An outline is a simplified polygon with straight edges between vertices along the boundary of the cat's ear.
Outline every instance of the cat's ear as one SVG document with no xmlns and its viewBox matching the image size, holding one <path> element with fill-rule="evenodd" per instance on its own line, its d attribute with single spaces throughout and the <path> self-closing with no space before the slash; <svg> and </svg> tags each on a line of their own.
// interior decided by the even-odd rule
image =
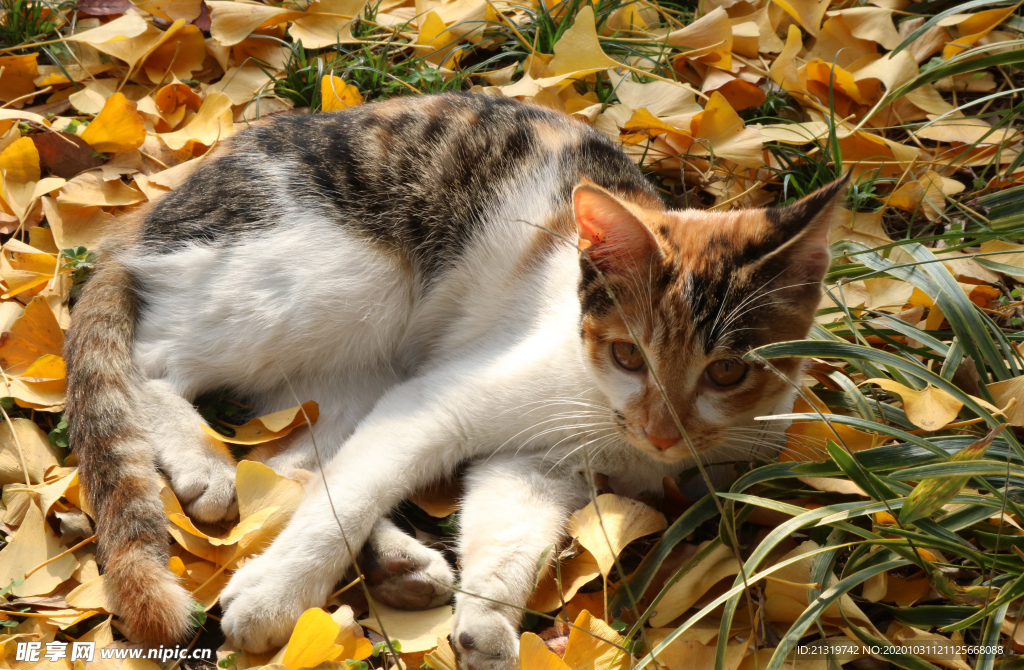
<svg viewBox="0 0 1024 670">
<path fill-rule="evenodd" d="M 831 259 L 828 238 L 829 229 L 834 210 L 846 190 L 849 180 L 849 173 L 788 206 L 766 209 L 766 217 L 773 230 L 773 235 L 784 242 L 764 259 L 784 261 L 788 268 L 788 279 L 816 283 L 821 281 L 828 269 Z"/>
<path fill-rule="evenodd" d="M 589 256 L 591 261 L 604 272 L 621 272 L 647 264 L 661 253 L 653 233 L 630 210 L 624 203 L 607 191 L 590 182 L 583 182 L 573 190 L 573 209 L 578 228 L 579 245 Z"/>
</svg>

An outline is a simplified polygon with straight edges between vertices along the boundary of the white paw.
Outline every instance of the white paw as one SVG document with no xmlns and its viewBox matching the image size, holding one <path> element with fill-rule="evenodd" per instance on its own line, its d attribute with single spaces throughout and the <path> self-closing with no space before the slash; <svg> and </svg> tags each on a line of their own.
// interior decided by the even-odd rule
<svg viewBox="0 0 1024 670">
<path fill-rule="evenodd" d="M 514 626 L 506 615 L 496 610 L 492 604 L 481 601 L 466 600 L 469 596 L 462 596 L 454 618 L 451 638 L 454 643 L 460 670 L 519 670 L 519 635 L 518 626 Z"/>
<path fill-rule="evenodd" d="M 171 480 L 171 486 L 187 514 L 196 521 L 213 522 L 237 517 L 238 509 L 235 488 L 235 476 L 236 464 L 226 456 L 209 449 L 190 449 L 181 454 L 163 458 L 161 465 Z"/>
<path fill-rule="evenodd" d="M 323 605 L 333 583 L 324 585 L 311 578 L 309 566 L 297 565 L 287 559 L 277 556 L 273 546 L 266 553 L 249 562 L 232 576 L 220 599 L 224 612 L 221 624 L 223 631 L 228 638 L 247 651 L 260 652 L 279 647 L 287 642 L 297 620 L 305 610 Z"/>
<path fill-rule="evenodd" d="M 444 557 L 434 550 L 420 545 L 387 555 L 377 555 L 372 546 L 363 553 L 365 564 L 359 565 L 366 573 L 370 591 L 375 600 L 398 609 L 409 610 L 424 610 L 442 606 L 451 600 L 455 581 L 454 574 Z"/>
</svg>

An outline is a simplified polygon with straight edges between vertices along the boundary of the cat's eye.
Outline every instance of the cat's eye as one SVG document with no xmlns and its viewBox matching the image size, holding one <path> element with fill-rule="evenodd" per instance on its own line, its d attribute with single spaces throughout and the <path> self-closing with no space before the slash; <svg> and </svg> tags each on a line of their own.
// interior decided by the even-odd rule
<svg viewBox="0 0 1024 670">
<path fill-rule="evenodd" d="M 643 370 L 646 365 L 639 348 L 635 343 L 622 341 L 612 343 L 611 349 L 612 357 L 618 366 L 625 370 L 633 372 Z"/>
<path fill-rule="evenodd" d="M 737 359 L 723 359 L 712 362 L 706 369 L 706 376 L 715 385 L 721 387 L 726 387 L 733 386 L 741 382 L 745 377 L 748 367 L 746 363 Z"/>
</svg>

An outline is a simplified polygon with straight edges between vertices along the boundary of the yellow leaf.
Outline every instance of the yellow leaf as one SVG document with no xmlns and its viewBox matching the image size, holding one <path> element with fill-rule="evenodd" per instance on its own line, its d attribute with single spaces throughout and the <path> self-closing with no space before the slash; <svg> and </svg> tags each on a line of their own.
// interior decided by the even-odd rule
<svg viewBox="0 0 1024 670">
<path fill-rule="evenodd" d="M 432 670 L 458 670 L 458 666 L 453 649 L 446 638 L 437 638 L 437 648 L 424 656 L 424 663 Z"/>
<path fill-rule="evenodd" d="M 228 0 L 210 0 L 206 3 L 210 6 L 211 36 L 224 46 L 231 46 L 239 43 L 259 28 L 264 28 L 300 18 L 304 12 L 247 2 L 236 2 Z"/>
<path fill-rule="evenodd" d="M 762 149 L 763 145 L 760 134 L 756 128 L 745 128 L 744 123 L 722 94 L 716 91 L 711 96 L 702 114 L 695 117 L 691 123 L 691 129 L 694 140 L 704 140 L 704 142 L 695 141 L 690 152 L 699 155 L 713 155 L 717 158 L 727 159 L 745 167 L 758 168 L 763 165 Z"/>
<path fill-rule="evenodd" d="M 638 108 L 622 127 L 623 131 L 622 137 L 623 141 L 634 143 L 639 142 L 646 138 L 652 138 L 667 134 L 676 135 L 674 146 L 688 149 L 693 140 L 688 128 L 684 129 L 671 125 L 653 115 L 646 108 Z"/>
<path fill-rule="evenodd" d="M 50 411 L 62 411 L 64 403 L 64 394 L 63 387 L 53 388 L 46 384 L 36 384 L 16 378 L 3 378 L 3 385 L 0 389 L 0 397 L 11 397 L 15 399 L 16 404 L 20 407 Z"/>
<path fill-rule="evenodd" d="M 455 45 L 458 41 L 446 27 L 444 22 L 435 12 L 431 11 L 421 20 L 420 31 L 417 37 L 416 44 L 431 48 L 423 50 L 427 61 L 437 66 L 450 67 L 452 59 L 458 59 L 455 50 Z"/>
<path fill-rule="evenodd" d="M 193 25 L 184 25 L 183 20 L 179 19 L 161 37 L 158 44 L 145 58 L 143 69 L 151 82 L 158 84 L 162 82 L 170 75 L 178 79 L 185 79 L 190 77 L 192 73 L 202 69 L 206 56 L 204 37 L 200 29 Z"/>
<path fill-rule="evenodd" d="M 854 37 L 876 43 L 889 50 L 895 49 L 902 40 L 893 22 L 893 9 L 881 7 L 870 7 L 866 6 L 839 10 L 834 12 L 829 12 L 830 16 L 841 16 L 844 25 Z"/>
<path fill-rule="evenodd" d="M 569 521 L 568 531 L 571 536 L 577 538 L 582 546 L 590 551 L 596 560 L 602 575 L 607 576 L 614 564 L 615 559 L 630 542 L 646 535 L 664 530 L 668 526 L 665 517 L 658 511 L 636 500 L 612 494 L 603 494 L 582 509 L 573 514 Z"/>
<path fill-rule="evenodd" d="M 225 436 L 206 425 L 202 426 L 205 432 L 223 442 L 248 445 L 264 443 L 286 435 L 296 428 L 306 424 L 307 420 L 311 423 L 315 423 L 319 415 L 318 404 L 313 401 L 308 401 L 302 405 L 253 419 L 242 426 L 231 426 L 235 433 L 233 437 Z"/>
<path fill-rule="evenodd" d="M 95 206 L 110 207 L 122 207 L 143 202 L 147 199 L 142 192 L 118 179 L 107 181 L 103 179 L 102 174 L 96 171 L 88 171 L 80 174 L 66 183 L 57 197 L 55 202 L 61 207 L 91 207 Z"/>
<path fill-rule="evenodd" d="M 685 47 L 691 50 L 682 52 L 679 57 L 688 60 L 697 60 L 727 70 L 732 68 L 733 31 L 727 11 L 720 6 L 683 28 L 669 33 L 664 39 L 669 46 Z"/>
<path fill-rule="evenodd" d="M 807 590 L 811 582 L 811 573 L 814 556 L 808 556 L 774 572 L 764 585 L 765 600 L 764 611 L 765 620 L 791 623 L 809 607 Z M 823 622 L 844 627 L 843 616 L 863 627 L 877 637 L 883 637 L 868 617 L 856 604 L 849 595 L 843 595 L 838 602 L 834 602 L 827 607 L 821 615 Z M 806 541 L 778 560 L 786 560 L 820 549 L 819 545 L 811 541 Z M 833 574 L 831 583 L 835 584 L 837 580 Z"/>
<path fill-rule="evenodd" d="M 176 81 L 159 89 L 153 96 L 154 103 L 159 110 L 165 113 L 170 113 L 182 107 L 196 112 L 202 104 L 202 98 L 192 90 L 190 86 Z"/>
<path fill-rule="evenodd" d="M 113 643 L 113 636 L 111 623 L 112 617 L 108 618 L 79 637 L 75 640 L 81 642 L 94 642 L 97 649 L 102 649 Z"/>
<path fill-rule="evenodd" d="M 435 518 L 444 518 L 456 512 L 460 508 L 462 493 L 458 480 L 445 480 L 419 489 L 408 497 L 409 501 L 413 503 Z"/>
<path fill-rule="evenodd" d="M 931 431 L 938 430 L 955 420 L 963 404 L 941 389 L 929 385 L 923 390 L 919 391 L 885 378 L 873 378 L 862 383 L 873 383 L 890 392 L 898 394 L 903 401 L 905 414 L 910 421 L 919 427 Z"/>
<path fill-rule="evenodd" d="M 837 65 L 818 59 L 812 59 L 798 71 L 806 73 L 808 91 L 824 101 L 828 101 L 830 85 L 833 92 L 833 98 L 838 94 L 844 95 L 859 104 L 869 104 L 870 101 L 866 98 L 851 73 Z"/>
<path fill-rule="evenodd" d="M 1015 404 L 1007 409 L 1005 413 L 1006 419 L 1013 426 L 1024 426 L 1024 377 L 1020 376 L 1007 380 L 989 384 L 988 388 L 994 400 L 999 406 L 1005 407 L 1015 400 Z"/>
<path fill-rule="evenodd" d="M 882 440 L 878 435 L 858 430 L 844 424 L 834 423 L 828 424 L 822 421 L 809 421 L 797 420 L 785 431 L 788 438 L 783 452 L 780 456 L 780 461 L 807 461 L 824 462 L 827 458 L 826 444 L 828 440 L 841 441 L 855 453 L 881 444 Z M 797 413 L 807 413 L 813 410 L 802 398 L 798 398 L 793 411 Z"/>
<path fill-rule="evenodd" d="M 223 78 L 210 89 L 220 91 L 226 94 L 234 105 L 248 104 L 257 94 L 264 89 L 271 80 L 270 76 L 254 64 L 241 67 L 232 68 L 225 73 Z"/>
<path fill-rule="evenodd" d="M 201 12 L 202 0 L 132 0 L 133 4 L 143 11 L 172 22 L 181 19 L 187 22 L 191 22 L 199 16 Z"/>
<path fill-rule="evenodd" d="M 11 184 L 23 184 L 39 181 L 41 175 L 40 170 L 39 155 L 34 143 L 27 137 L 22 137 L 6 147 L 0 155 L 0 167 L 3 171 L 5 186 Z"/>
<path fill-rule="evenodd" d="M 341 605 L 330 617 L 339 625 L 340 631 L 334 642 L 344 649 L 339 658 L 357 661 L 367 659 L 373 652 L 373 646 L 365 636 L 361 626 L 355 621 L 352 609 L 346 605 Z"/>
<path fill-rule="evenodd" d="M 654 81 L 646 83 L 635 82 L 629 74 L 621 76 L 610 70 L 609 77 L 614 85 L 620 102 L 634 110 L 645 109 L 654 117 L 678 117 L 682 123 L 687 124 L 692 117 L 703 110 L 697 103 L 694 91 L 690 89 L 672 82 Z"/>
<path fill-rule="evenodd" d="M 739 574 L 740 565 L 733 552 L 726 545 L 719 545 L 707 557 L 695 566 L 681 579 L 671 586 L 657 606 L 655 615 L 651 619 L 651 625 L 657 627 L 664 626 L 689 609 L 721 579 Z M 698 551 L 704 549 L 710 542 L 704 542 L 698 547 Z"/>
<path fill-rule="evenodd" d="M 78 246 L 95 247 L 113 228 L 114 216 L 97 206 L 87 207 L 80 207 L 73 205 L 59 205 L 54 198 L 43 197 L 42 202 L 44 212 L 57 244 L 61 249 Z"/>
<path fill-rule="evenodd" d="M 225 139 L 234 132 L 231 108 L 231 99 L 224 93 L 220 91 L 213 91 L 208 93 L 206 98 L 194 118 L 183 128 L 175 132 L 159 135 L 170 149 L 181 149 L 191 142 L 197 142 L 208 147 L 213 146 L 219 139 Z M 243 4 L 241 3 L 225 2 L 222 4 Z"/>
<path fill-rule="evenodd" d="M 527 606 L 531 610 L 541 612 L 551 612 L 561 607 L 563 602 L 568 602 L 575 596 L 579 589 L 601 574 L 595 558 L 588 550 L 561 564 L 559 571 L 552 568 L 546 571 L 532 595 Z M 559 576 L 561 580 L 560 585 L 558 580 Z"/>
<path fill-rule="evenodd" d="M 296 18 L 288 31 L 294 41 L 302 41 L 304 47 L 308 49 L 324 48 L 335 44 L 354 43 L 360 41 L 351 34 L 353 19 L 362 15 L 366 0 L 320 0 L 311 5 L 302 16 Z"/>
<path fill-rule="evenodd" d="M 804 91 L 803 87 L 800 83 L 796 61 L 797 56 L 803 48 L 803 42 L 800 30 L 796 25 L 790 25 L 785 45 L 781 52 L 772 63 L 769 70 L 771 79 L 785 91 Z"/>
<path fill-rule="evenodd" d="M 523 634 L 520 640 L 520 655 L 519 666 L 520 670 L 570 670 L 570 667 L 555 654 L 549 650 L 543 640 L 534 633 L 528 632 Z"/>
<path fill-rule="evenodd" d="M 13 238 L 4 246 L 3 255 L 0 259 L 0 276 L 7 285 L 8 290 L 2 297 L 6 299 L 38 287 L 40 289 L 54 277 L 58 266 L 56 253 L 47 253 Z M 38 293 L 38 290 L 30 294 Z"/>
<path fill-rule="evenodd" d="M 902 176 L 909 164 L 918 159 L 920 151 L 916 148 L 895 142 L 868 132 L 859 131 L 844 137 L 840 137 L 839 141 L 844 163 L 854 163 L 851 172 L 855 180 L 866 171 L 883 176 Z"/>
<path fill-rule="evenodd" d="M 913 292 L 914 287 L 910 283 L 900 280 L 884 277 L 864 279 L 864 284 L 869 296 L 869 300 L 865 306 L 881 311 L 887 311 L 896 313 L 902 310 L 909 300 Z"/>
<path fill-rule="evenodd" d="M 676 638 L 656 656 L 660 667 L 675 670 L 712 668 L 715 664 L 718 645 L 713 642 L 717 638 L 720 621 L 706 616 Z M 748 648 L 749 642 L 727 644 L 725 661 L 723 665 L 724 670 L 737 670 Z M 648 630 L 647 637 L 652 645 L 661 644 L 674 629 L 659 628 Z M 767 664 L 766 658 L 759 667 L 764 668 Z M 786 670 L 790 670 L 790 665 L 787 661 Z M 752 639 L 747 635 L 747 640 Z"/>
<path fill-rule="evenodd" d="M 830 4 L 830 0 L 772 0 L 802 26 L 809 33 L 815 37 L 819 34 L 822 21 Z"/>
<path fill-rule="evenodd" d="M 32 93 L 36 88 L 34 80 L 38 75 L 37 54 L 18 56 L 1 56 L 0 61 L 0 99 L 9 102 Z M 23 100 L 18 106 L 25 104 Z"/>
<path fill-rule="evenodd" d="M 955 26 L 960 36 L 955 40 L 944 47 L 942 57 L 948 59 L 963 51 L 973 45 L 993 30 L 1017 10 L 1022 3 L 1004 8 L 991 9 L 970 15 L 954 15 L 939 22 L 938 26 Z"/>
<path fill-rule="evenodd" d="M 44 298 L 36 297 L 26 307 L 23 313 L 0 338 L 0 366 L 8 376 L 23 374 L 30 365 L 46 354 L 60 355 L 64 344 L 64 335 L 52 311 Z"/>
<path fill-rule="evenodd" d="M 351 84 L 347 84 L 342 78 L 332 75 L 321 78 L 321 89 L 322 111 L 329 112 L 343 109 L 361 104 L 363 99 L 357 88 Z"/>
<path fill-rule="evenodd" d="M 402 653 L 424 652 L 433 649 L 438 637 L 446 637 L 451 633 L 452 615 L 452 608 L 446 605 L 441 607 L 419 611 L 406 611 L 394 609 L 373 601 L 371 613 L 358 623 L 363 626 L 383 635 L 382 629 L 386 629 L 391 638 L 401 641 Z"/>
<path fill-rule="evenodd" d="M 576 669 L 625 670 L 631 667 L 633 658 L 621 649 L 624 639 L 602 620 L 595 618 L 587 611 L 583 611 L 576 619 L 570 633 L 562 662 L 571 668 Z"/>
<path fill-rule="evenodd" d="M 647 26 L 647 22 L 643 19 L 641 11 L 641 4 L 635 1 L 621 6 L 610 14 L 607 21 L 607 27 L 613 31 L 628 31 L 639 32 Z"/>
<path fill-rule="evenodd" d="M 959 670 L 971 670 L 971 665 L 965 662 L 961 651 L 957 651 L 963 646 L 962 640 L 954 641 L 938 633 L 934 633 L 904 625 L 901 630 L 894 635 L 895 641 L 912 647 L 921 646 L 921 651 L 918 656 L 927 661 L 936 661 L 939 665 Z"/>
<path fill-rule="evenodd" d="M 220 536 L 209 535 L 195 527 L 191 520 L 185 514 L 170 514 L 169 518 L 174 524 L 193 535 L 206 539 L 214 546 L 223 546 L 236 544 L 248 535 L 260 529 L 266 520 L 274 514 L 278 509 L 277 507 L 268 507 L 257 512 L 236 524 L 226 535 Z"/>
<path fill-rule="evenodd" d="M 283 658 L 283 664 L 290 670 L 315 667 L 321 663 L 336 660 L 343 648 L 334 644 L 341 627 L 322 609 L 314 608 L 305 611 L 296 623 L 288 643 L 288 648 Z"/>
<path fill-rule="evenodd" d="M 117 612 L 109 601 L 104 583 L 105 577 L 101 575 L 75 588 L 65 597 L 65 601 L 72 607 L 79 610 L 94 610 L 117 614 Z"/>
<path fill-rule="evenodd" d="M 587 5 L 577 14 L 572 27 L 567 30 L 553 47 L 554 57 L 549 64 L 552 75 L 564 75 L 572 73 L 581 76 L 620 65 L 603 52 L 597 35 L 593 8 Z"/>
<path fill-rule="evenodd" d="M 214 546 L 198 529 L 195 534 L 191 530 L 187 531 L 174 522 L 169 522 L 167 528 L 169 533 L 185 551 L 220 566 L 232 562 L 236 559 L 241 557 L 238 547 L 232 546 Z M 163 506 L 163 510 L 169 521 L 179 515 L 183 518 L 187 518 L 180 504 L 169 487 L 165 487 L 160 491 Z"/>
<path fill-rule="evenodd" d="M 104 153 L 114 153 L 127 149 L 136 149 L 142 145 L 146 136 L 146 129 L 142 119 L 138 114 L 136 103 L 128 100 L 123 93 L 116 93 L 107 99 L 102 110 L 80 136 L 96 151 Z"/>
<path fill-rule="evenodd" d="M 997 252 L 997 255 L 983 256 L 982 258 L 1008 266 L 1012 266 L 1020 269 L 1020 273 L 1014 273 L 1009 275 L 1020 281 L 1024 281 L 1024 245 L 1017 244 L 1000 240 L 991 240 L 982 243 L 980 249 L 981 254 Z M 1011 274 L 1007 270 L 1006 274 Z"/>
<path fill-rule="evenodd" d="M 110 42 L 134 38 L 146 32 L 149 26 L 140 13 L 133 9 L 122 16 L 99 27 L 79 33 L 66 38 L 71 41 L 85 42 L 94 46 Z"/>
<path fill-rule="evenodd" d="M 18 531 L 0 553 L 0 581 L 8 585 L 13 581 L 24 581 L 11 589 L 11 593 L 20 597 L 49 594 L 70 577 L 79 564 L 73 554 L 67 554 L 56 561 L 37 570 L 26 578 L 27 573 L 46 561 L 56 557 L 64 551 L 59 540 L 46 522 L 38 503 L 31 501 L 23 521 Z"/>
<path fill-rule="evenodd" d="M 242 521 L 253 517 L 265 509 L 278 508 L 275 513 L 266 518 L 258 532 L 254 532 L 241 539 L 239 543 L 239 551 L 247 555 L 259 552 L 281 531 L 297 507 L 302 495 L 302 485 L 297 481 L 280 476 L 267 466 L 253 461 L 241 461 L 236 470 L 236 489 L 239 506 L 239 514 Z"/>
<path fill-rule="evenodd" d="M 34 483 L 42 483 L 48 469 L 61 465 L 62 458 L 56 447 L 50 444 L 46 434 L 31 419 L 13 418 L 10 423 L 4 420 L 0 426 L 0 485 Z M 25 481 L 25 469 L 28 471 L 29 482 Z M 21 466 L 24 458 L 25 468 Z"/>
</svg>

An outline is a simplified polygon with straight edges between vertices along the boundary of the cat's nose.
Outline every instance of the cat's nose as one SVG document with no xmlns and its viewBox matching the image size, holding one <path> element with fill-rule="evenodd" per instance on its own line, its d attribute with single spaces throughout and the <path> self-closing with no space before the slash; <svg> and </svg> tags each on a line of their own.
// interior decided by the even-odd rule
<svg viewBox="0 0 1024 670">
<path fill-rule="evenodd" d="M 660 450 L 665 451 L 677 443 L 680 438 L 679 436 L 665 437 L 652 433 L 648 433 L 646 436 L 649 442 L 650 442 Z"/>
</svg>

